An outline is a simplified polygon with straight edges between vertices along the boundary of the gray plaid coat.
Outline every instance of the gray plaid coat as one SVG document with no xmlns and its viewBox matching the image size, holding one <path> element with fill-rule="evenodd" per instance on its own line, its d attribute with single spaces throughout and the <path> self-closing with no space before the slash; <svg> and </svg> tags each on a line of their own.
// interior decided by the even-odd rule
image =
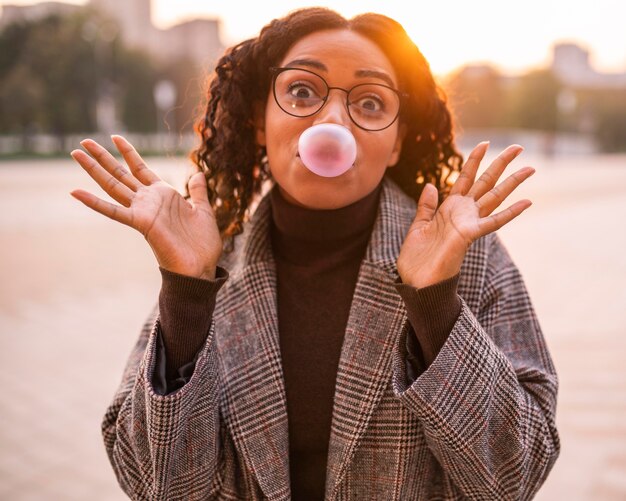
<svg viewBox="0 0 626 501">
<path fill-rule="evenodd" d="M 514 500 L 532 498 L 549 473 L 561 449 L 554 418 L 558 385 L 557 375 L 521 275 L 495 232 L 476 240 L 468 250 L 460 272 L 458 290 L 463 310 L 435 361 L 413 381 L 408 380 L 406 368 L 406 336 L 412 334 L 405 307 L 393 284 L 399 279 L 395 262 L 405 235 L 415 216 L 416 203 L 385 177 L 377 218 L 358 277 L 337 372 L 326 482 L 326 500 L 444 500 L 471 499 Z M 189 383 L 169 395 L 157 395 L 151 383 L 155 367 L 155 338 L 160 327 L 157 308 L 148 319 L 129 358 L 119 388 L 101 423 L 105 445 L 119 484 L 132 499 L 153 500 L 290 500 L 287 412 L 279 346 L 276 306 L 276 279 L 268 229 L 270 209 L 268 196 L 263 198 L 232 253 L 219 262 L 231 274 L 219 293 L 210 331 Z"/>
</svg>

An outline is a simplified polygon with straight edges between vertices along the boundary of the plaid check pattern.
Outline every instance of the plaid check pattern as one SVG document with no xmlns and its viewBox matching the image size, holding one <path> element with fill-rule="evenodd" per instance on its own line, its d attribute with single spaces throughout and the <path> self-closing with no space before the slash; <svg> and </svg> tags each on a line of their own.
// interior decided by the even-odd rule
<svg viewBox="0 0 626 501">
<path fill-rule="evenodd" d="M 485 236 L 470 245 L 461 269 L 458 290 L 463 308 L 444 346 L 430 366 L 410 381 L 406 374 L 406 336 L 411 333 L 405 307 L 393 284 L 398 278 L 396 260 L 405 235 L 415 216 L 416 203 L 385 177 L 378 214 L 356 284 L 337 372 L 326 482 L 326 500 L 510 500 L 531 499 L 543 483 L 559 455 L 560 443 L 555 421 L 558 378 L 522 277 L 496 232 Z M 172 394 L 157 395 L 151 383 L 155 367 L 155 341 L 160 326 L 157 305 L 148 318 L 129 357 L 120 385 L 103 418 L 102 431 L 106 449 L 119 483 L 130 498 L 140 500 L 290 500 L 287 413 L 280 354 L 276 308 L 276 275 L 269 237 L 270 199 L 263 197 L 232 252 L 219 262 L 231 275 L 218 294 L 210 331 L 190 381 Z"/>
</svg>

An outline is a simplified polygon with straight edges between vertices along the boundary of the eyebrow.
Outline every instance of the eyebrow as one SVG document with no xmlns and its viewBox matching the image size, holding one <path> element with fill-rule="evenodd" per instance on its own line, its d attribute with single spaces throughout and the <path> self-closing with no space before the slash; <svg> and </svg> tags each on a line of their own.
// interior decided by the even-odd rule
<svg viewBox="0 0 626 501">
<path fill-rule="evenodd" d="M 391 87 L 395 88 L 395 85 L 392 79 L 388 74 L 381 71 L 363 69 L 355 71 L 355 77 L 367 77 L 376 78 L 384 81 Z M 287 67 L 294 66 L 305 66 L 324 71 L 328 71 L 327 67 L 322 63 L 316 60 L 310 59 L 295 59 L 286 64 Z"/>
</svg>

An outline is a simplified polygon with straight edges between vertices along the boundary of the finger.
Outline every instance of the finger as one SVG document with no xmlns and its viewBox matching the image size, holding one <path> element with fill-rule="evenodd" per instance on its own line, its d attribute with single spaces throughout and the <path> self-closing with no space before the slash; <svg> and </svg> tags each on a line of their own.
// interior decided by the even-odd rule
<svg viewBox="0 0 626 501">
<path fill-rule="evenodd" d="M 134 192 L 129 188 L 107 172 L 103 167 L 87 154 L 81 150 L 73 150 L 70 154 L 83 168 L 103 189 L 107 193 L 115 200 L 126 207 L 130 206 L 130 202 L 134 196 Z"/>
<path fill-rule="evenodd" d="M 422 192 L 418 201 L 418 205 L 415 219 L 413 224 L 418 223 L 422 223 L 431 221 L 437 209 L 438 197 L 438 191 L 432 183 L 427 183 L 423 188 Z"/>
<path fill-rule="evenodd" d="M 209 200 L 206 179 L 204 174 L 201 170 L 191 176 L 188 182 L 188 188 L 191 199 L 195 206 L 201 206 L 205 208 L 209 206 Z"/>
<path fill-rule="evenodd" d="M 519 145 L 511 145 L 504 150 L 491 164 L 488 168 L 473 185 L 467 193 L 467 195 L 477 200 L 481 198 L 486 192 L 493 188 L 505 169 L 509 163 L 523 151 L 523 147 Z"/>
<path fill-rule="evenodd" d="M 484 217 L 490 214 L 525 180 L 535 173 L 535 169 L 531 167 L 524 167 L 507 178 L 501 183 L 493 188 L 479 199 L 477 202 L 480 217 Z"/>
<path fill-rule="evenodd" d="M 143 184 L 148 185 L 152 184 L 161 180 L 159 176 L 149 169 L 141 157 L 132 145 L 124 138 L 118 135 L 112 135 L 111 138 L 116 147 L 121 154 L 136 178 L 140 180 Z"/>
<path fill-rule="evenodd" d="M 133 191 L 136 191 L 143 185 L 126 169 L 103 147 L 96 142 L 90 139 L 86 139 L 80 142 L 80 143 L 109 173 Z"/>
<path fill-rule="evenodd" d="M 533 204 L 530 200 L 522 200 L 515 203 L 506 209 L 498 213 L 479 220 L 478 224 L 480 237 L 499 229 L 516 217 Z"/>
<path fill-rule="evenodd" d="M 473 183 L 479 166 L 489 146 L 489 141 L 483 141 L 476 146 L 472 151 L 468 159 L 462 169 L 458 177 L 450 191 L 449 195 L 458 194 L 465 195 L 471 187 Z"/>
<path fill-rule="evenodd" d="M 85 205 L 93 210 L 125 225 L 132 226 L 132 214 L 130 210 L 124 207 L 121 207 L 103 200 L 90 193 L 83 190 L 75 190 L 69 193 Z"/>
</svg>

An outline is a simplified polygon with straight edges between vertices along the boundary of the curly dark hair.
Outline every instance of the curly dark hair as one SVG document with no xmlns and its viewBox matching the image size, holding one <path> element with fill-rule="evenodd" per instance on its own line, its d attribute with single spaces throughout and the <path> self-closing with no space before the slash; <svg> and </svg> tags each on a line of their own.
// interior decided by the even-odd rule
<svg viewBox="0 0 626 501">
<path fill-rule="evenodd" d="M 398 163 L 384 174 L 394 180 L 405 193 L 417 201 L 425 184 L 431 182 L 439 189 L 439 203 L 447 196 L 451 187 L 450 175 L 461 170 L 463 158 L 454 146 L 453 121 L 444 91 L 436 84 L 427 61 L 399 23 L 383 14 L 365 13 L 348 20 L 330 9 L 317 7 L 296 10 L 267 24 L 257 37 L 246 40 L 226 50 L 208 81 L 206 110 L 194 126 L 201 138 L 200 146 L 190 153 L 190 159 L 206 176 L 210 202 L 215 212 L 219 231 L 227 244 L 226 252 L 232 251 L 234 237 L 243 232 L 243 223 L 248 219 L 256 197 L 261 194 L 264 182 L 272 178 L 267 165 L 265 148 L 255 143 L 254 104 L 264 103 L 268 96 L 272 79 L 270 68 L 277 65 L 292 45 L 303 37 L 316 31 L 332 29 L 349 29 L 369 38 L 384 51 L 396 71 L 400 90 L 410 95 L 402 104 L 399 119 L 407 128 Z"/>
</svg>

